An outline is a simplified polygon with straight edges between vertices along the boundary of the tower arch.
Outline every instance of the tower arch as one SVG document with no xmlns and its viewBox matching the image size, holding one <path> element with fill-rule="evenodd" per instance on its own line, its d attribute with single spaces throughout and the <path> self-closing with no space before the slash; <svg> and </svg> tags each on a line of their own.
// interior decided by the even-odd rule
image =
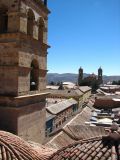
<svg viewBox="0 0 120 160">
<path fill-rule="evenodd" d="M 27 34 L 33 36 L 33 30 L 35 18 L 34 12 L 30 9 L 29 9 L 27 13 Z"/>
<path fill-rule="evenodd" d="M 0 33 L 4 33 L 8 32 L 8 11 L 7 7 L 3 6 L 0 8 Z"/>
<path fill-rule="evenodd" d="M 32 59 L 31 65 L 30 78 L 30 91 L 38 90 L 39 82 L 39 68 L 38 61 L 34 59 L 33 61 Z"/>
</svg>

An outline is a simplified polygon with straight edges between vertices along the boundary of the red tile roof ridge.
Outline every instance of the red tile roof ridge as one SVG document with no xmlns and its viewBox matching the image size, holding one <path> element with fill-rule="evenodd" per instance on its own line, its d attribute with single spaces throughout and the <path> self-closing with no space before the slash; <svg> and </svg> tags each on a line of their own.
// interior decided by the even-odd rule
<svg viewBox="0 0 120 160">
<path fill-rule="evenodd" d="M 30 143 L 28 143 L 21 138 L 17 136 L 12 134 L 13 133 L 9 133 L 4 131 L 0 131 L 0 157 L 3 159 L 7 159 L 8 156 L 8 159 L 12 159 L 21 160 L 28 159 L 41 160 L 45 160 L 47 159 L 43 156 L 42 156 L 35 150 L 28 144 Z"/>
<path fill-rule="evenodd" d="M 97 154 L 98 154 L 98 156 L 101 156 L 99 155 L 101 152 L 101 154 L 105 153 L 101 150 L 107 151 L 107 149 L 109 153 L 110 151 L 109 151 L 111 147 L 111 154 L 112 155 L 107 154 L 111 157 L 111 160 L 119 160 L 120 153 L 119 152 L 118 150 L 117 152 L 116 146 L 119 147 L 120 143 L 120 141 L 118 141 L 117 145 L 115 144 L 117 141 L 113 142 L 114 139 L 110 139 L 112 138 L 111 135 L 108 135 L 104 136 L 100 136 L 87 139 L 80 140 L 71 144 L 66 147 L 66 146 L 61 149 L 60 149 L 55 153 L 51 156 L 50 156 L 49 160 L 53 158 L 54 160 L 54 156 L 58 156 L 58 160 L 60 155 L 60 154 L 64 154 L 64 152 L 66 153 L 67 151 L 69 156 L 69 152 L 72 153 L 73 153 L 72 148 L 76 148 L 76 149 L 80 150 L 81 146 L 80 148 L 75 146 L 80 146 L 78 145 L 83 146 L 81 145 L 86 144 L 87 147 L 87 144 L 91 144 L 89 143 L 93 144 L 92 148 L 90 146 L 91 146 L 91 145 L 88 147 L 86 148 L 88 151 L 89 147 L 91 148 L 89 149 L 94 149 L 93 148 L 95 149 Z M 97 153 L 97 151 L 94 145 L 98 143 L 95 141 L 99 141 L 102 146 L 100 153 L 99 152 Z M 82 151 L 84 152 L 85 155 L 86 153 L 86 151 Z M 92 154 L 93 152 L 91 151 L 90 153 Z M 98 158 L 100 159 L 100 157 L 97 157 Z M 84 159 L 87 160 L 87 158 Z"/>
<path fill-rule="evenodd" d="M 32 148 L 33 146 L 33 150 L 34 148 L 41 156 L 45 156 L 48 157 L 57 151 L 56 149 L 52 148 L 49 147 L 35 142 L 31 141 L 27 142 L 29 143 Z"/>
<path fill-rule="evenodd" d="M 73 146 L 74 145 L 80 144 L 81 143 L 82 144 L 86 142 L 97 141 L 102 140 L 102 136 L 98 136 L 100 137 L 96 137 L 85 139 L 80 140 L 72 143 L 67 146 L 64 147 L 58 150 L 57 152 L 53 153 L 53 155 L 49 157 L 49 160 L 57 154 L 58 154 L 65 149 Z"/>
</svg>

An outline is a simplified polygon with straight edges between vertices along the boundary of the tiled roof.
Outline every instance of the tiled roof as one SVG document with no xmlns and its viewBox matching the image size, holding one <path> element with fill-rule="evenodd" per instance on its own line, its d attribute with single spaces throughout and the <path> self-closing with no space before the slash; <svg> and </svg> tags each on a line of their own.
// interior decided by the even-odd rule
<svg viewBox="0 0 120 160">
<path fill-rule="evenodd" d="M 99 98 L 98 97 L 95 101 L 94 107 L 100 109 L 108 109 L 119 108 L 120 104 L 120 101 L 115 101 L 112 99 L 107 99 L 103 98 L 105 99 Z"/>
<path fill-rule="evenodd" d="M 84 93 L 91 90 L 91 88 L 87 86 L 80 86 L 79 89 Z"/>
<path fill-rule="evenodd" d="M 94 110 L 96 108 L 92 107 L 94 106 L 94 102 L 90 101 L 87 103 L 87 105 L 88 107 Z"/>
<path fill-rule="evenodd" d="M 78 141 L 78 140 L 91 138 L 93 137 L 106 135 L 105 131 L 103 127 L 99 127 L 87 126 L 76 125 L 74 126 L 67 126 L 63 128 L 63 131 L 62 131 L 50 141 L 46 144 L 46 146 L 57 149 L 59 149 L 73 143 L 74 142 Z"/>
<path fill-rule="evenodd" d="M 50 159 L 55 160 L 120 160 L 120 135 L 117 134 L 119 133 L 111 133 L 111 135 L 110 136 L 102 137 L 98 137 L 90 139 L 83 140 L 76 142 L 75 143 L 63 148 L 62 149 L 58 151 L 50 157 Z"/>
<path fill-rule="evenodd" d="M 76 115 L 67 125 L 84 125 L 86 121 L 89 121 L 91 117 L 92 113 L 92 111 L 89 107 L 85 107 L 82 112 Z"/>
<path fill-rule="evenodd" d="M 53 148 L 58 150 L 59 149 L 63 147 L 68 146 L 68 145 L 73 143 L 74 142 L 76 141 L 73 139 L 63 131 L 62 131 L 58 134 L 51 140 L 45 145 L 48 147 Z"/>
<path fill-rule="evenodd" d="M 106 135 L 106 133 L 104 127 L 92 126 L 75 125 L 71 126 L 67 125 L 64 129 L 65 133 L 66 133 L 75 140 L 87 139 L 90 138 L 100 136 Z"/>
<path fill-rule="evenodd" d="M 78 89 L 67 89 L 63 90 L 46 90 L 52 94 L 50 95 L 56 96 L 69 97 L 79 97 L 83 95 L 83 93 Z"/>
<path fill-rule="evenodd" d="M 58 90 L 59 88 L 59 86 L 51 85 L 46 86 L 47 90 L 48 89 Z"/>
<path fill-rule="evenodd" d="M 82 112 L 78 114 L 68 123 L 67 124 L 58 135 L 55 136 L 52 140 L 47 143 L 47 146 L 52 147 L 56 149 L 59 149 L 76 141 L 79 140 L 86 138 L 89 138 L 97 136 L 101 136 L 105 135 L 105 132 L 103 127 L 100 127 L 86 126 L 85 123 L 87 120 L 88 122 L 92 114 L 92 110 L 88 107 L 85 107 Z"/>
<path fill-rule="evenodd" d="M 46 158 L 46 160 L 54 153 L 58 150 L 48 147 L 47 147 L 38 143 L 32 142 L 34 141 L 32 141 L 27 142 L 31 145 L 30 146 L 40 154 L 40 157 L 43 157 L 43 160 Z"/>
<path fill-rule="evenodd" d="M 69 82 L 63 82 L 63 85 L 75 85 L 75 83 Z"/>
<path fill-rule="evenodd" d="M 37 151 L 32 148 L 29 144 L 20 138 L 10 133 L 4 132 L 5 131 L 0 131 L 0 159 L 3 160 L 25 160 L 29 159 L 34 160 L 32 159 L 37 160 L 44 160 L 47 158 L 41 157 L 41 156 Z"/>
<path fill-rule="evenodd" d="M 57 114 L 63 111 L 71 106 L 71 105 L 76 104 L 77 104 L 77 101 L 73 99 L 68 99 L 70 100 L 67 100 L 60 102 L 56 104 L 54 104 L 50 106 L 46 107 L 47 111 L 51 113 L 56 115 Z"/>
<path fill-rule="evenodd" d="M 112 99 L 120 99 L 120 95 L 111 94 L 109 95 L 103 95 L 97 96 L 97 99 L 109 99 L 107 100 Z"/>
</svg>

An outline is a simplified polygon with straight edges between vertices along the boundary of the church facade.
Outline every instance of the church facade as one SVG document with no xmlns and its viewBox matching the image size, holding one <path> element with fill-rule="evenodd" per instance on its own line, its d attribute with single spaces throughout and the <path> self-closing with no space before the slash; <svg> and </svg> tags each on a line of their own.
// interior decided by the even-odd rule
<svg viewBox="0 0 120 160">
<path fill-rule="evenodd" d="M 80 66 L 80 68 L 78 72 L 78 85 L 80 86 L 84 81 L 87 82 L 97 81 L 99 85 L 103 83 L 103 71 L 101 67 L 98 69 L 98 73 L 97 77 L 94 73 L 84 78 L 83 74 L 83 70 Z"/>
</svg>

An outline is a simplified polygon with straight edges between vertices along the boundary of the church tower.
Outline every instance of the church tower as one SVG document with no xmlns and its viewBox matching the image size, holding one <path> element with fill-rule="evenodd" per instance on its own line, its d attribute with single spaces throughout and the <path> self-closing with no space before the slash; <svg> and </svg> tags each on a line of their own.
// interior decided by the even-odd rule
<svg viewBox="0 0 120 160">
<path fill-rule="evenodd" d="M 0 0 L 0 129 L 8 131 L 18 135 L 22 137 L 27 140 L 31 140 L 42 143 L 45 136 L 45 104 L 47 93 L 45 92 L 46 86 L 47 60 L 47 50 L 49 47 L 47 43 L 47 33 L 48 27 L 47 23 L 48 19 L 48 15 L 50 12 L 47 7 L 47 0 Z"/>
<path fill-rule="evenodd" d="M 98 80 L 99 84 L 102 84 L 103 82 L 103 76 L 102 78 L 103 74 L 103 71 L 101 67 L 98 69 Z"/>
<path fill-rule="evenodd" d="M 80 87 L 81 82 L 83 79 L 83 71 L 82 67 L 80 67 L 78 77 L 78 84 Z"/>
</svg>

